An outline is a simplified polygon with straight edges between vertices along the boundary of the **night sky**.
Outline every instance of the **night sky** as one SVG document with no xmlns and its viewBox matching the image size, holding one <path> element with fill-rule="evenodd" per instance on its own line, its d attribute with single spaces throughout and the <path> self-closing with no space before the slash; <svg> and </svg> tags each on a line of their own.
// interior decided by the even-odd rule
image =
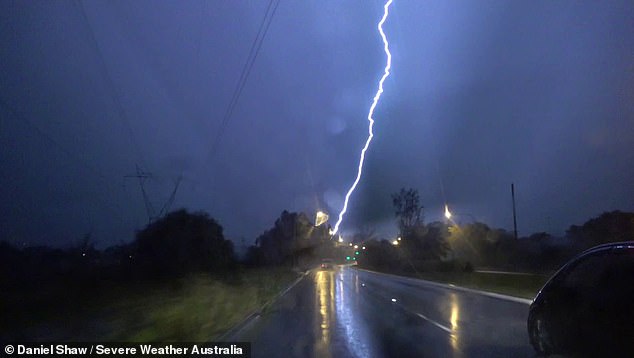
<svg viewBox="0 0 634 358">
<path fill-rule="evenodd" d="M 328 211 L 333 225 L 357 169 L 358 156 L 367 134 L 367 112 L 386 61 L 376 25 L 383 13 L 382 1 L 281 1 L 236 108 L 212 157 L 209 153 L 269 1 L 4 1 L 0 2 L 0 238 L 19 245 L 74 245 L 89 231 L 97 247 L 126 242 L 148 221 L 138 182 L 123 176 L 135 174 L 137 164 L 154 176 L 145 185 L 155 208 L 165 203 L 179 174 L 184 177 L 172 207 L 207 211 L 222 224 L 229 238 L 251 244 L 257 235 L 271 226 L 282 210 Z M 634 210 L 634 4 L 630 1 L 394 1 L 385 28 L 393 55 L 392 72 L 375 113 L 375 138 L 368 152 L 365 173 L 351 203 L 341 231 L 346 234 L 363 227 L 374 227 L 386 237 L 396 232 L 390 194 L 404 187 L 419 188 L 427 222 L 440 219 L 445 201 L 466 222 L 472 217 L 496 227 L 512 229 L 510 183 L 515 182 L 520 236 L 543 230 L 562 235 L 566 228 L 608 210 Z"/>
</svg>

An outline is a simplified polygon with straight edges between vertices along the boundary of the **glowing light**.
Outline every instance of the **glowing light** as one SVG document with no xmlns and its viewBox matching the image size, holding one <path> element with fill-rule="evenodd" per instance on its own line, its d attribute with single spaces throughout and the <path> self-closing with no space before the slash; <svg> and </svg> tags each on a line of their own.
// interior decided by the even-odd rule
<svg viewBox="0 0 634 358">
<path fill-rule="evenodd" d="M 374 135 L 373 132 L 374 120 L 372 116 L 382 93 L 383 93 L 383 83 L 390 73 L 391 63 L 391 54 L 389 50 L 389 45 L 385 34 L 382 27 L 389 14 L 389 7 L 393 0 L 388 0 L 384 6 L 384 14 L 377 27 L 383 42 L 387 60 L 383 75 L 380 79 L 378 89 L 374 98 L 368 114 L 369 128 L 369 134 L 364 147 L 361 152 L 357 175 L 355 181 L 346 194 L 343 207 L 333 230 L 335 234 L 338 230 L 340 225 L 347 210 L 348 203 L 351 195 L 355 189 L 359 182 L 362 174 L 366 151 L 367 151 Z"/>
<path fill-rule="evenodd" d="M 364 250 L 366 250 L 366 247 L 364 246 L 361 248 Z"/>
<path fill-rule="evenodd" d="M 401 241 L 401 237 L 398 237 L 397 240 L 400 241 Z"/>
<path fill-rule="evenodd" d="M 398 301 L 394 298 L 392 298 L 391 300 L 392 302 L 396 302 Z"/>
<path fill-rule="evenodd" d="M 321 330 L 321 340 L 317 345 L 318 350 L 324 350 L 328 348 L 331 334 L 331 307 L 333 298 L 334 284 L 332 276 L 332 273 L 328 273 L 321 271 L 317 273 L 315 278 L 316 284 L 319 310 L 321 318 L 321 322 L 320 326 Z"/>
<path fill-rule="evenodd" d="M 328 221 L 329 216 L 328 214 L 322 211 L 318 211 L 316 214 L 315 221 L 315 227 L 317 227 L 323 224 L 324 223 Z"/>
<path fill-rule="evenodd" d="M 458 327 L 459 308 L 455 301 L 456 301 L 455 298 L 452 298 L 451 309 L 450 324 L 451 322 L 452 331 L 456 331 Z"/>
<path fill-rule="evenodd" d="M 354 245 L 354 248 L 357 249 L 358 249 L 358 245 Z"/>
<path fill-rule="evenodd" d="M 447 205 L 445 205 L 445 212 L 444 214 L 447 219 L 451 219 L 452 215 L 450 211 L 449 210 Z"/>
<path fill-rule="evenodd" d="M 399 244 L 399 241 L 397 240 L 395 240 L 391 243 L 396 246 L 397 245 Z"/>
<path fill-rule="evenodd" d="M 341 244 L 343 242 L 343 238 L 340 236 L 339 236 L 338 240 Z"/>
<path fill-rule="evenodd" d="M 451 308 L 451 313 L 450 317 L 451 329 L 452 333 L 450 337 L 451 337 L 451 345 L 454 350 L 458 352 L 459 346 L 460 332 L 458 331 L 459 327 L 459 319 L 460 315 L 459 308 L 459 303 L 456 295 L 452 293 L 450 302 Z"/>
</svg>

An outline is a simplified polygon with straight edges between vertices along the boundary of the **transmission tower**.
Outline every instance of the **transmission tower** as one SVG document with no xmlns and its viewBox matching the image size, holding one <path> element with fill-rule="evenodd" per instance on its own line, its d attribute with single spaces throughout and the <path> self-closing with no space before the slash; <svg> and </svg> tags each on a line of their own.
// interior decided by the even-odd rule
<svg viewBox="0 0 634 358">
<path fill-rule="evenodd" d="M 126 178 L 137 178 L 143 198 L 148 218 L 148 224 L 149 224 L 162 217 L 168 212 L 175 199 L 175 196 L 182 180 L 182 175 L 178 177 L 170 196 L 161 208 L 157 216 L 155 210 L 145 188 L 145 184 L 147 180 L 155 178 L 152 173 L 143 171 L 137 164 L 136 167 L 136 174 L 123 176 Z"/>
<path fill-rule="evenodd" d="M 145 172 L 136 164 L 136 174 L 123 176 L 126 178 L 137 178 L 138 180 L 144 201 L 148 218 L 148 224 L 152 223 L 154 219 L 154 214 L 155 212 L 150 200 L 145 189 L 145 184 L 146 180 L 150 179 L 153 177 L 151 173 Z"/>
</svg>

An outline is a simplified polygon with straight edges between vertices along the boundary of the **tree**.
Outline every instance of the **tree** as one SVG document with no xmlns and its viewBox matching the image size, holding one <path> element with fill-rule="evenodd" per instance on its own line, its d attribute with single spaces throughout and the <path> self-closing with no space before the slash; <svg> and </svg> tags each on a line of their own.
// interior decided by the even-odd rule
<svg viewBox="0 0 634 358">
<path fill-rule="evenodd" d="M 477 222 L 460 226 L 456 225 L 450 227 L 450 236 L 448 240 L 450 242 L 454 257 L 468 261 L 477 264 L 482 264 L 484 260 L 484 255 L 489 252 L 491 247 L 490 242 L 494 241 L 494 235 L 492 230 L 485 224 Z"/>
<path fill-rule="evenodd" d="M 399 259 L 399 255 L 396 247 L 386 240 L 380 240 L 372 239 L 364 243 L 366 248 L 358 259 L 358 263 L 361 267 L 389 271 L 398 271 L 403 264 Z"/>
<path fill-rule="evenodd" d="M 265 264 L 265 260 L 262 248 L 254 245 L 248 247 L 245 257 L 244 261 L 246 265 L 251 266 L 260 266 Z"/>
<path fill-rule="evenodd" d="M 584 247 L 599 245 L 603 243 L 625 241 L 634 239 L 634 213 L 617 211 L 611 212 L 605 212 L 599 216 L 586 221 L 582 226 L 573 225 L 566 231 L 566 236 L 573 241 Z"/>
<path fill-rule="evenodd" d="M 305 255 L 309 254 L 320 244 L 329 239 L 327 226 L 315 227 L 310 219 L 303 213 L 290 213 L 284 210 L 276 221 L 273 227 L 262 234 L 256 239 L 256 246 L 260 248 L 260 255 L 264 263 L 269 264 L 277 265 L 291 262 L 295 263 L 299 255 Z"/>
<path fill-rule="evenodd" d="M 232 241 L 224 239 L 222 227 L 212 218 L 204 212 L 190 213 L 183 209 L 170 213 L 162 218 L 150 224 L 144 229 L 137 233 L 135 244 L 135 256 L 146 273 L 159 276 L 170 275 L 176 275 L 193 272 L 205 272 L 223 270 L 231 267 L 235 262 L 235 258 Z"/>
<path fill-rule="evenodd" d="M 447 256 L 450 248 L 447 242 L 447 238 L 449 234 L 447 225 L 441 222 L 434 222 L 427 225 L 420 223 L 409 228 L 405 231 L 400 242 L 403 254 L 409 259 L 417 262 L 438 260 Z"/>
<path fill-rule="evenodd" d="M 398 225 L 402 236 L 409 228 L 423 223 L 423 207 L 420 203 L 419 195 L 417 190 L 411 188 L 407 190 L 405 188 L 401 188 L 400 192 L 392 194 L 392 199 L 395 210 L 395 215 L 398 220 Z"/>
</svg>

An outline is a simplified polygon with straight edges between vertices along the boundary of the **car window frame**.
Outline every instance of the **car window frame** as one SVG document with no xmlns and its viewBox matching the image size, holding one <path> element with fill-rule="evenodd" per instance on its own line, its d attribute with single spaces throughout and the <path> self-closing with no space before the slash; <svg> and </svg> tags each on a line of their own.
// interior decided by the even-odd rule
<svg viewBox="0 0 634 358">
<path fill-rule="evenodd" d="M 548 286 L 549 289 L 555 289 L 564 287 L 563 284 L 568 277 L 580 264 L 584 263 L 588 260 L 594 258 L 598 256 L 609 256 L 613 253 L 611 249 L 604 249 L 582 255 L 565 266 L 553 278 L 549 283 Z"/>
</svg>

